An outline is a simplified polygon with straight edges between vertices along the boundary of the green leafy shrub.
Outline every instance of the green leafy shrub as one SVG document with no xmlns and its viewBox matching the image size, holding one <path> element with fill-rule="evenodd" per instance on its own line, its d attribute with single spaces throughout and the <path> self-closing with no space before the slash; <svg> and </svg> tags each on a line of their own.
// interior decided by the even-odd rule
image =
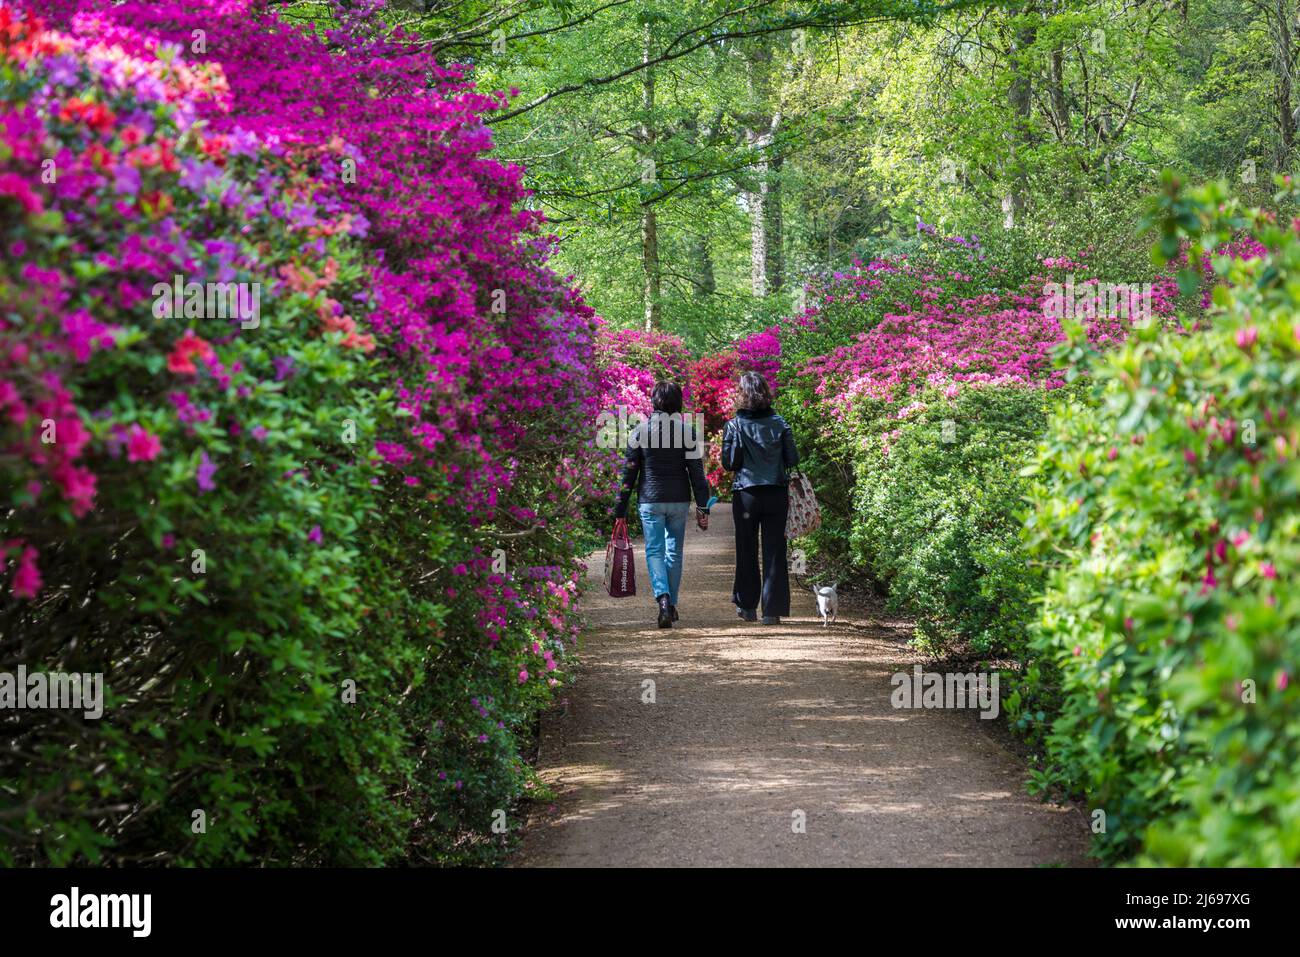
<svg viewBox="0 0 1300 957">
<path fill-rule="evenodd" d="M 1300 558 L 1300 291 L 1300 237 L 1265 213 L 1243 212 L 1220 185 L 1189 193 L 1169 176 L 1150 216 L 1160 230 L 1157 261 L 1171 259 L 1189 242 L 1191 264 L 1178 277 L 1188 293 L 1197 287 L 1196 264 L 1246 226 L 1270 253 L 1253 261 L 1213 256 L 1216 310 L 1207 326 L 1190 333 L 1142 329 L 1125 346 L 1092 362 L 1090 395 L 1056 407 L 1037 459 L 1028 534 L 1033 555 L 1051 569 L 1033 646 L 1046 658 L 1039 679 L 1060 681 L 1061 710 L 1046 740 L 1048 767 L 1036 776 L 1040 787 L 1063 786 L 1105 813 L 1106 830 L 1096 837 L 1096 852 L 1111 861 L 1137 854 L 1143 862 L 1171 865 L 1295 865 L 1300 862 L 1300 693 L 1293 682 L 1300 653 L 1300 595 L 1292 586 Z M 1289 184 L 1278 201 L 1295 199 Z"/>
<path fill-rule="evenodd" d="M 936 392 L 918 395 L 919 410 L 900 421 L 887 419 L 889 409 L 875 402 L 858 405 L 856 431 L 865 438 L 854 463 L 852 559 L 889 583 L 891 606 L 918 617 L 917 643 L 926 651 L 1019 657 L 1039 577 L 1023 559 L 1019 534 L 1025 481 L 1017 474 L 1033 450 L 1045 422 L 1044 395 L 1040 390 L 985 388 L 964 390 L 951 400 Z"/>
</svg>

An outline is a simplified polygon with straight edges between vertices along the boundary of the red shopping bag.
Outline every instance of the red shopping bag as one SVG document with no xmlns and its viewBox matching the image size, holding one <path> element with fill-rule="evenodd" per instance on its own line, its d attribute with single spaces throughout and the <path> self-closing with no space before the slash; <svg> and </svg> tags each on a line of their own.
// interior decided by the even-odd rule
<svg viewBox="0 0 1300 957">
<path fill-rule="evenodd" d="M 612 536 L 607 551 L 604 572 L 604 583 L 609 595 L 617 598 L 634 596 L 636 591 L 635 578 L 635 566 L 632 548 L 628 534 L 627 519 L 616 519 Z"/>
</svg>

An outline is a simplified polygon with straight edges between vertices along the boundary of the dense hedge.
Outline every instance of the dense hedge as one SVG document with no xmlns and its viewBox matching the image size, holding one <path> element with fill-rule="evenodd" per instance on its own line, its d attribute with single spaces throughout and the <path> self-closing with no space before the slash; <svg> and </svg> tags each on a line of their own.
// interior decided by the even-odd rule
<svg viewBox="0 0 1300 957">
<path fill-rule="evenodd" d="M 1060 683 L 1062 705 L 1047 741 L 1048 766 L 1036 777 L 1043 788 L 1061 785 L 1104 813 L 1106 828 L 1095 840 L 1100 854 L 1113 861 L 1140 852 L 1147 862 L 1180 865 L 1295 865 L 1300 862 L 1300 692 L 1293 684 L 1300 653 L 1300 597 L 1293 585 L 1300 557 L 1300 325 L 1297 321 L 1300 236 L 1265 213 L 1244 214 L 1218 186 L 1187 195 L 1171 180 L 1155 211 L 1165 257 L 1185 242 L 1222 283 L 1212 293 L 1217 308 L 1199 330 L 1182 333 L 1141 332 L 1122 348 L 1092 361 L 1088 394 L 1056 407 L 1036 460 L 1030 538 L 1034 556 L 1051 568 L 1034 644 L 1048 664 L 1038 675 Z M 1246 260 L 1207 253 L 1243 228 L 1250 229 L 1269 255 Z M 1295 200 L 1289 185 L 1278 203 Z"/>
<path fill-rule="evenodd" d="M 1095 850 L 1102 859 L 1181 864 L 1294 864 L 1300 861 L 1300 731 L 1293 677 L 1300 608 L 1287 584 L 1300 554 L 1296 422 L 1300 335 L 1290 275 L 1300 266 L 1300 238 L 1269 214 L 1244 215 L 1217 187 L 1189 197 L 1170 179 L 1150 219 L 1161 227 L 1153 286 L 1154 322 L 1137 326 L 1094 313 L 1057 319 L 1045 301 L 1046 282 L 1099 274 L 1096 263 L 1044 257 L 1028 276 L 1012 255 L 961 239 L 922 238 L 902 256 L 859 264 L 853 272 L 823 278 L 812 322 L 793 322 L 781 331 L 787 404 L 830 512 L 823 532 L 812 542 L 813 562 L 831 575 L 864 570 L 887 590 L 892 606 L 917 617 L 920 648 L 1007 669 L 1006 715 L 1032 744 L 1032 789 L 1081 797 L 1097 812 Z"/>
<path fill-rule="evenodd" d="M 1036 570 L 1023 559 L 1019 532 L 1024 482 L 1018 473 L 1045 427 L 1045 399 L 1040 389 L 992 388 L 964 389 L 950 399 L 937 390 L 916 394 L 919 409 L 893 425 L 885 455 L 875 443 L 865 443 L 854 461 L 853 521 L 850 542 L 853 559 L 887 582 L 896 607 L 917 615 L 917 642 L 922 648 L 953 651 L 966 649 L 979 656 L 1016 654 L 1023 646 L 1026 625 L 1032 614 L 1030 599 L 1040 587 Z"/>
<path fill-rule="evenodd" d="M 1020 474 L 1046 424 L 1046 391 L 1063 387 L 1067 377 L 1053 366 L 1053 353 L 1065 338 L 1061 320 L 1044 308 L 1047 284 L 1071 279 L 1082 288 L 1096 266 L 1064 258 L 1039 259 L 1032 267 L 1017 266 L 1018 249 L 990 248 L 976 238 L 940 237 L 922 223 L 919 240 L 903 256 L 860 263 L 850 272 L 825 277 L 812 298 L 817 313 L 812 321 L 792 322 L 783 332 L 783 375 L 789 384 L 783 410 L 792 420 L 808 453 L 806 465 L 828 502 L 827 524 L 810 545 L 814 565 L 833 578 L 864 570 L 888 592 L 892 607 L 918 617 L 917 642 L 929 652 L 1000 658 L 1021 658 L 1034 595 L 1041 590 L 1037 572 L 1025 561 L 1019 535 L 1026 481 Z M 1103 346 L 1123 339 L 1127 324 L 1097 311 L 1087 322 L 1089 340 Z M 1171 279 L 1153 287 L 1153 309 L 1166 314 L 1174 291 Z"/>
<path fill-rule="evenodd" d="M 530 784 L 520 750 L 563 673 L 572 638 L 581 506 L 592 481 L 590 418 L 597 408 L 593 315 L 546 268 L 536 215 L 522 211 L 518 170 L 492 162 L 480 115 L 498 104 L 355 8 L 328 35 L 303 32 L 250 3 L 193 1 L 161 4 L 44 4 L 58 30 L 9 5 L 0 8 L 0 479 L 7 586 L 0 602 L 0 671 L 103 672 L 107 699 L 101 720 L 53 710 L 7 710 L 0 726 L 0 862 L 361 863 L 468 860 L 500 843 L 491 825 Z M 258 323 L 157 309 L 155 285 L 184 280 L 261 284 Z"/>
</svg>

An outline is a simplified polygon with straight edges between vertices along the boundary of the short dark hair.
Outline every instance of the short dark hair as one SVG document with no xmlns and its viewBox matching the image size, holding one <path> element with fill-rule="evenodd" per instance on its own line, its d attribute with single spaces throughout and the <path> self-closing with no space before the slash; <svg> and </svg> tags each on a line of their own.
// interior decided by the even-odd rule
<svg viewBox="0 0 1300 957">
<path fill-rule="evenodd" d="M 681 413 L 683 406 L 683 395 L 681 387 L 674 383 L 666 381 L 657 381 L 652 393 L 652 406 L 655 411 L 670 413 Z"/>
<path fill-rule="evenodd" d="M 737 391 L 737 408 L 755 411 L 770 408 L 773 402 L 771 390 L 766 380 L 760 373 L 751 371 L 743 374 L 739 379 Z"/>
</svg>

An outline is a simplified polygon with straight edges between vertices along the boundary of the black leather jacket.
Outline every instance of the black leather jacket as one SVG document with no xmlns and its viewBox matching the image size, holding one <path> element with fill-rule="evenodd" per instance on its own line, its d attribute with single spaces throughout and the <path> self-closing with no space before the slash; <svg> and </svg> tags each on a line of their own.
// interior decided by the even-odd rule
<svg viewBox="0 0 1300 957">
<path fill-rule="evenodd" d="M 649 420 L 640 424 L 630 437 L 624 465 L 623 486 L 616 504 L 615 517 L 626 518 L 632 489 L 637 489 L 639 503 L 666 503 L 689 502 L 693 491 L 697 506 L 704 509 L 711 495 L 703 466 L 706 449 L 703 436 L 696 433 L 689 417 L 681 417 L 679 432 L 665 413 L 654 413 Z"/>
<path fill-rule="evenodd" d="M 769 409 L 760 410 L 739 410 L 736 417 L 726 423 L 724 430 L 721 459 L 723 467 L 735 473 L 732 488 L 737 489 L 759 486 L 788 486 L 788 471 L 798 463 L 799 457 L 790 428 L 783 418 Z"/>
</svg>

